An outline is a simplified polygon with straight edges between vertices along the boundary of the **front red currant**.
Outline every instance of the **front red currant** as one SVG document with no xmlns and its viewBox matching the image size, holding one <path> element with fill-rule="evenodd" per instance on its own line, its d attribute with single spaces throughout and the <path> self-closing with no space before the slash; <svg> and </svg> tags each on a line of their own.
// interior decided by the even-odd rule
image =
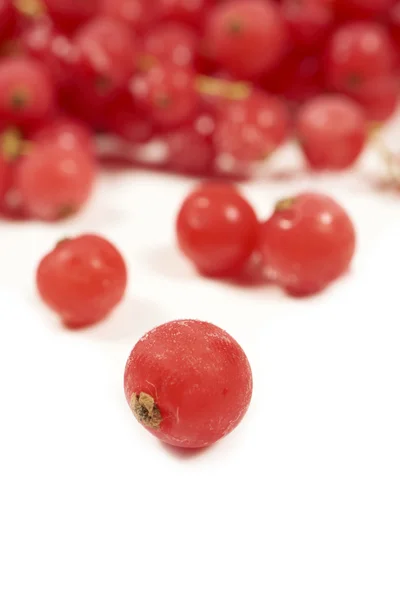
<svg viewBox="0 0 400 600">
<path fill-rule="evenodd" d="M 356 239 L 354 227 L 349 217 L 342 207 L 330 197 L 322 194 L 307 192 L 284 200 L 278 203 L 272 217 L 261 226 L 260 237 L 260 248 L 265 266 L 269 275 L 273 279 L 291 295 L 303 296 L 317 293 L 346 272 L 349 267 L 355 251 Z"/>
<path fill-rule="evenodd" d="M 185 448 L 201 448 L 209 446 L 228 434 L 239 424 L 246 412 L 252 396 L 252 372 L 245 353 L 235 340 L 223 330 L 211 324 L 193 320 L 184 320 L 167 323 L 147 333 L 134 347 L 127 361 L 124 380 L 126 398 L 137 420 L 151 433 L 165 443 Z"/>
<path fill-rule="evenodd" d="M 64 325 L 70 328 L 78 328 L 88 326 L 103 320 L 121 301 L 125 293 L 127 282 L 127 271 L 125 263 L 119 251 L 107 240 L 97 235 L 83 235 L 76 238 L 67 239 L 62 241 L 47 255 L 43 258 L 39 265 L 36 278 L 38 291 L 42 299 L 50 309 L 57 313 Z"/>
</svg>

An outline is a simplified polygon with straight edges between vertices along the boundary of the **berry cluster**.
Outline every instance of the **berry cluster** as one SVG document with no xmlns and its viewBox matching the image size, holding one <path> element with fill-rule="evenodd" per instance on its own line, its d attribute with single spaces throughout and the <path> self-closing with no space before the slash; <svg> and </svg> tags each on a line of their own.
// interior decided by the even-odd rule
<svg viewBox="0 0 400 600">
<path fill-rule="evenodd" d="M 68 0 L 1 0 L 0 9 L 0 213 L 6 217 L 56 220 L 77 211 L 88 198 L 96 172 L 96 153 L 119 155 L 139 164 L 148 157 L 147 144 L 157 139 L 162 149 L 154 160 L 158 167 L 210 177 L 221 175 L 250 176 L 259 162 L 264 161 L 291 135 L 299 142 L 308 165 L 315 169 L 342 169 L 353 165 L 365 146 L 369 122 L 386 120 L 397 105 L 400 37 L 400 5 L 393 0 L 191 0 L 88 0 L 79 3 Z"/>
<path fill-rule="evenodd" d="M 230 183 L 222 183 L 218 176 L 247 177 L 288 139 L 296 139 L 310 169 L 342 170 L 354 164 L 366 145 L 370 124 L 388 119 L 397 106 L 400 47 L 400 4 L 393 0 L 145 0 L 0 0 L 0 215 L 5 218 L 56 221 L 78 212 L 91 195 L 99 162 L 110 154 L 141 165 L 149 156 L 147 149 L 156 141 L 162 151 L 151 161 L 157 167 L 207 177 L 211 182 L 197 186 L 185 200 L 177 217 L 176 231 L 179 248 L 203 276 L 236 279 L 248 276 L 274 282 L 292 296 L 306 296 L 323 290 L 348 270 L 355 252 L 356 234 L 348 214 L 330 197 L 308 191 L 279 201 L 268 221 L 260 222 L 246 198 Z M 190 320 L 171 322 L 148 333 L 133 349 L 125 370 L 125 393 L 136 419 L 164 442 L 183 447 L 205 447 L 229 433 L 243 418 L 252 395 L 252 374 L 244 352 L 227 333 L 210 324 Z M 58 315 L 65 326 L 74 329 L 92 325 L 107 317 L 124 297 L 128 276 L 124 258 L 110 242 L 96 235 L 85 235 L 63 240 L 41 261 L 37 271 L 37 289 L 45 304 Z"/>
</svg>

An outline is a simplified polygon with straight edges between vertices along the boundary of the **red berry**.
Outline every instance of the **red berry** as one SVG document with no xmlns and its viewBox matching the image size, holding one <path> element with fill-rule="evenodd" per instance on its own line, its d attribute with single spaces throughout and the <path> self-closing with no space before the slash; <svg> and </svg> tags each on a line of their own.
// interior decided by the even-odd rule
<svg viewBox="0 0 400 600">
<path fill-rule="evenodd" d="M 115 90 L 121 88 L 126 85 L 134 71 L 136 59 L 136 45 L 130 29 L 123 23 L 117 20 L 103 16 L 93 19 L 79 29 L 75 37 L 75 43 L 80 56 L 79 68 L 83 83 L 94 88 L 99 95 L 106 96 Z"/>
<path fill-rule="evenodd" d="M 297 135 L 308 162 L 315 169 L 345 169 L 354 163 L 363 149 L 367 139 L 367 123 L 362 109 L 353 101 L 343 96 L 321 95 L 310 100 L 299 110 L 297 121 Z"/>
<path fill-rule="evenodd" d="M 95 147 L 90 130 L 84 124 L 69 117 L 60 117 L 51 122 L 51 123 L 40 128 L 33 134 L 31 140 L 40 145 L 49 144 L 53 144 L 67 151 L 73 152 L 76 150 L 85 152 L 92 155 L 95 155 Z"/>
<path fill-rule="evenodd" d="M 210 10 L 205 33 L 205 44 L 211 56 L 223 67 L 238 77 L 253 78 L 258 76 L 278 63 L 286 43 L 285 26 L 277 6 L 270 0 L 229 0 L 215 6 Z"/>
<path fill-rule="evenodd" d="M 70 31 L 79 25 L 84 21 L 94 17 L 98 10 L 100 4 L 99 0 L 43 0 L 48 12 L 52 19 L 56 22 L 58 26 L 64 30 Z"/>
<path fill-rule="evenodd" d="M 234 159 L 239 162 L 248 163 L 265 160 L 280 145 L 285 141 L 289 132 L 289 117 L 287 109 L 283 101 L 278 98 L 259 92 L 253 92 L 249 97 L 243 100 L 233 101 L 226 103 L 217 120 L 214 138 L 217 153 Z"/>
<path fill-rule="evenodd" d="M 382 16 L 388 11 L 395 1 L 396 0 L 334 0 L 335 10 L 339 17 L 347 19 L 353 19 L 374 18 Z"/>
<path fill-rule="evenodd" d="M 318 94 L 324 90 L 325 85 L 322 60 L 319 56 L 313 55 L 302 55 L 297 49 L 283 58 L 278 67 L 274 68 L 263 80 L 263 88 L 267 91 L 282 96 L 287 100 L 294 103 L 301 103 Z"/>
<path fill-rule="evenodd" d="M 384 27 L 377 23 L 350 23 L 342 26 L 334 33 L 328 47 L 326 63 L 327 83 L 333 89 L 354 95 L 362 92 L 364 86 L 375 79 L 389 74 L 393 71 L 394 58 L 392 44 L 388 33 Z"/>
<path fill-rule="evenodd" d="M 176 22 L 188 24 L 197 28 L 201 27 L 207 10 L 210 4 L 210 0 L 157 0 L 157 10 L 156 14 L 158 18 L 164 19 L 166 21 L 176 21 Z"/>
<path fill-rule="evenodd" d="M 395 112 L 398 106 L 399 94 L 399 83 L 397 74 L 391 74 L 366 83 L 363 87 L 362 91 L 354 96 L 361 105 L 368 119 L 372 121 L 380 122 L 389 119 Z"/>
<path fill-rule="evenodd" d="M 32 218 L 47 221 L 54 221 L 71 215 L 78 211 L 88 199 L 93 185 L 95 174 L 95 165 L 93 156 L 82 148 L 75 148 L 71 151 L 53 143 L 34 146 L 29 154 L 22 160 L 18 166 L 16 177 L 16 187 L 28 212 Z"/>
<path fill-rule="evenodd" d="M 131 28 L 135 33 L 141 30 L 146 30 L 155 13 L 155 8 L 156 4 L 154 4 L 160 0 L 100 0 L 101 4 L 101 13 L 111 17 L 120 20 Z"/>
<path fill-rule="evenodd" d="M 264 262 L 271 277 L 291 294 L 299 296 L 317 293 L 346 272 L 354 255 L 356 240 L 353 224 L 344 209 L 328 196 L 316 193 L 302 193 L 297 196 L 281 201 L 268 221 L 261 226 L 260 239 L 260 247 Z"/>
<path fill-rule="evenodd" d="M 390 11 L 388 15 L 388 24 L 392 39 L 396 45 L 396 49 L 399 50 L 400 48 L 400 3 L 398 0 L 393 6 Z"/>
<path fill-rule="evenodd" d="M 54 94 L 52 84 L 46 71 L 40 63 L 30 58 L 17 58 L 11 57 L 3 59 L 0 63 L 0 122 L 22 126 L 29 125 L 49 117 L 53 109 Z"/>
<path fill-rule="evenodd" d="M 292 42 L 298 46 L 302 46 L 308 48 L 317 46 L 324 42 L 327 34 L 333 25 L 334 19 L 333 9 L 331 0 L 283 0 L 282 5 L 282 13 L 288 26 L 288 30 Z"/>
<path fill-rule="evenodd" d="M 70 40 L 67 36 L 55 30 L 51 21 L 47 19 L 36 20 L 23 31 L 20 37 L 20 42 L 25 53 L 42 63 L 47 69 L 51 77 L 57 85 L 62 85 L 67 83 L 71 77 L 72 67 L 77 63 L 77 52 Z"/>
<path fill-rule="evenodd" d="M 196 112 L 199 102 L 199 98 L 195 86 L 195 79 L 192 71 L 166 64 L 154 67 L 148 72 L 136 78 L 131 87 L 135 98 L 139 106 L 145 110 L 158 126 L 170 128 L 184 123 L 190 120 Z"/>
<path fill-rule="evenodd" d="M 164 139 L 167 145 L 167 166 L 171 169 L 180 172 L 198 175 L 209 175 L 212 173 L 215 156 L 215 152 L 211 139 L 199 131 L 195 121 L 194 124 L 181 127 L 167 134 Z"/>
<path fill-rule="evenodd" d="M 243 418 L 251 401 L 252 391 L 252 375 L 250 365 L 244 352 L 237 342 L 223 330 L 211 324 L 193 320 L 181 320 L 164 324 L 147 333 L 134 347 L 127 361 L 124 380 L 126 398 L 137 420 L 151 433 L 165 443 L 184 448 L 200 448 L 209 446 L 233 431 Z"/>
<path fill-rule="evenodd" d="M 145 54 L 155 58 L 163 63 L 169 62 L 179 67 L 187 67 L 193 64 L 198 42 L 198 38 L 192 29 L 181 24 L 168 22 L 160 24 L 149 31 L 143 41 L 143 51 Z"/>
<path fill-rule="evenodd" d="M 8 37 L 12 32 L 15 23 L 16 17 L 15 10 L 13 4 L 11 0 L 0 0 L 0 38 L 2 41 Z"/>
<path fill-rule="evenodd" d="M 199 272 L 207 276 L 237 276 L 253 252 L 257 244 L 258 221 L 254 210 L 232 185 L 220 183 L 208 183 L 196 188 L 185 200 L 180 210 L 177 220 L 177 236 L 180 249 L 195 265 Z"/>
<path fill-rule="evenodd" d="M 50 309 L 57 313 L 65 326 L 72 328 L 76 328 L 88 326 L 103 320 L 121 301 L 125 293 L 127 282 L 127 271 L 125 263 L 119 251 L 107 240 L 97 235 L 83 235 L 75 238 L 63 240 L 48 254 L 43 258 L 38 267 L 36 278 L 38 291 L 42 299 Z"/>
<path fill-rule="evenodd" d="M 137 106 L 133 96 L 127 88 L 121 92 L 107 104 L 104 117 L 103 126 L 105 130 L 118 136 L 129 142 L 136 144 L 140 144 L 148 142 L 152 138 L 154 131 L 154 124 L 147 114 Z"/>
</svg>

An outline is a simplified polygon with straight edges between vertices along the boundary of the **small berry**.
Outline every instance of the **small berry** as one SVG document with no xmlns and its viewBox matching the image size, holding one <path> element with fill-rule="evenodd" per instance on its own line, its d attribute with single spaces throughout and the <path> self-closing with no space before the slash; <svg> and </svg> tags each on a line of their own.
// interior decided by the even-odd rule
<svg viewBox="0 0 400 600">
<path fill-rule="evenodd" d="M 232 185 L 220 183 L 208 183 L 198 187 L 186 198 L 180 210 L 176 223 L 178 244 L 185 256 L 194 263 L 199 272 L 207 276 L 237 276 L 242 270 L 245 264 L 252 254 L 257 244 L 258 221 L 255 212 L 251 206 Z"/>
<path fill-rule="evenodd" d="M 322 44 L 334 23 L 334 17 L 333 6 L 331 0 L 283 0 L 282 5 L 282 12 L 286 22 L 292 43 L 296 45 L 296 51 L 301 46 L 307 48 L 314 48 Z"/>
<path fill-rule="evenodd" d="M 269 276 L 289 293 L 296 296 L 303 296 L 318 293 L 346 272 L 349 267 L 355 251 L 356 239 L 354 227 L 349 217 L 342 207 L 330 197 L 321 194 L 306 192 L 279 202 L 272 216 L 261 226 L 260 237 L 260 250 Z"/>
<path fill-rule="evenodd" d="M 131 30 L 135 33 L 139 31 L 146 31 L 155 13 L 156 5 L 160 0 L 100 0 L 101 6 L 100 13 L 119 20 L 123 23 L 129 26 Z"/>
<path fill-rule="evenodd" d="M 189 69 L 178 68 L 170 64 L 153 67 L 146 73 L 136 78 L 131 86 L 132 92 L 138 104 L 154 121 L 159 127 L 170 128 L 188 122 L 195 115 L 199 102 L 199 98 L 195 86 L 194 73 Z"/>
<path fill-rule="evenodd" d="M 223 330 L 211 324 L 193 320 L 181 320 L 164 324 L 147 333 L 134 347 L 126 364 L 124 382 L 126 398 L 137 420 L 151 433 L 165 443 L 184 448 L 204 448 L 218 441 L 236 428 L 246 413 L 252 397 L 252 377 L 251 368 L 244 352 L 237 342 Z"/>
<path fill-rule="evenodd" d="M 367 122 L 361 108 L 352 100 L 343 96 L 322 95 L 313 98 L 303 105 L 298 114 L 296 127 L 298 140 L 309 163 L 314 169 L 329 169 L 338 170 L 348 168 L 356 161 L 364 147 L 367 139 Z"/>
<path fill-rule="evenodd" d="M 100 2 L 99 0 L 84 0 L 80 1 L 72 0 L 43 0 L 51 19 L 63 30 L 70 31 L 74 29 L 83 22 L 95 16 L 99 8 Z"/>
<path fill-rule="evenodd" d="M 226 103 L 217 120 L 214 138 L 217 153 L 231 157 L 237 161 L 247 163 L 262 161 L 268 158 L 287 138 L 289 131 L 289 115 L 284 102 L 278 98 L 261 92 L 253 92 L 247 99 Z"/>
<path fill-rule="evenodd" d="M 358 22 L 346 24 L 336 30 L 331 39 L 327 49 L 326 66 L 327 84 L 334 90 L 352 95 L 362 92 L 364 86 L 375 79 L 389 74 L 393 71 L 394 59 L 393 47 L 387 30 L 381 25 L 377 23 L 369 23 Z"/>
<path fill-rule="evenodd" d="M 167 164 L 168 168 L 179 172 L 195 175 L 209 175 L 212 173 L 215 156 L 215 151 L 211 140 L 197 131 L 194 124 L 182 127 L 167 133 L 164 139 L 167 146 Z"/>
<path fill-rule="evenodd" d="M 175 22 L 184 23 L 193 27 L 198 28 L 202 26 L 207 10 L 211 2 L 210 0 L 157 0 L 156 4 L 157 8 L 156 15 L 158 19 L 164 20 L 167 22 Z"/>
<path fill-rule="evenodd" d="M 53 144 L 67 151 L 83 151 L 94 156 L 95 154 L 95 145 L 89 128 L 81 122 L 68 117 L 60 117 L 51 121 L 51 123 L 41 127 L 32 134 L 31 139 L 34 142 L 41 145 L 48 144 Z"/>
<path fill-rule="evenodd" d="M 284 23 L 277 6 L 271 0 L 228 0 L 228 1 L 216 4 L 210 11 L 207 21 L 204 43 L 211 57 L 225 69 L 238 77 L 253 78 L 258 76 L 278 63 L 286 44 L 286 33 Z"/>
<path fill-rule="evenodd" d="M 142 49 L 145 55 L 162 63 L 169 62 L 178 67 L 189 67 L 193 64 L 198 44 L 198 37 L 191 28 L 178 23 L 166 22 L 168 23 L 162 23 L 152 28 L 146 35 L 143 40 Z"/>
<path fill-rule="evenodd" d="M 0 122 L 11 123 L 15 125 L 27 126 L 41 121 L 50 116 L 54 107 L 54 90 L 50 79 L 45 68 L 38 62 L 29 58 L 10 57 L 3 59 L 0 63 Z"/>
<path fill-rule="evenodd" d="M 105 16 L 99 16 L 82 26 L 77 32 L 74 41 L 80 57 L 79 64 L 79 72 L 86 87 L 91 86 L 101 95 L 105 97 L 116 89 L 120 89 L 127 84 L 134 71 L 136 59 L 136 43 L 129 28 L 124 23 Z"/>
<path fill-rule="evenodd" d="M 104 319 L 120 302 L 124 296 L 127 284 L 127 271 L 125 263 L 119 251 L 108 240 L 96 235 L 82 235 L 76 238 L 66 239 L 58 243 L 54 249 L 42 259 L 38 267 L 36 276 L 37 288 L 42 299 L 48 307 L 58 315 L 65 326 L 71 328 L 78 328 L 92 325 Z"/>
<path fill-rule="evenodd" d="M 29 154 L 21 160 L 18 165 L 15 180 L 17 190 L 26 209 L 32 218 L 47 221 L 54 221 L 70 216 L 78 211 L 88 199 L 93 186 L 96 168 L 93 156 L 82 148 L 75 148 L 71 151 L 66 149 L 55 143 L 48 143 L 35 145 Z"/>
</svg>

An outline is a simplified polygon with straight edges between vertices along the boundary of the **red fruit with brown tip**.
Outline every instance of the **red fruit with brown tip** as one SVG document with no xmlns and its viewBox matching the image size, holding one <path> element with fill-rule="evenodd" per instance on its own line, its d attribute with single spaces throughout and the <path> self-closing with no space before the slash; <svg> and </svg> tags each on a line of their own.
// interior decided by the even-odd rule
<svg viewBox="0 0 400 600">
<path fill-rule="evenodd" d="M 127 361 L 124 378 L 125 396 L 136 418 L 147 430 L 163 442 L 184 448 L 201 448 L 209 446 L 224 437 L 236 428 L 246 413 L 252 396 L 252 375 L 250 365 L 244 352 L 237 342 L 226 332 L 212 324 L 193 320 L 181 320 L 164 324 L 147 333 L 134 347 Z"/>
</svg>

